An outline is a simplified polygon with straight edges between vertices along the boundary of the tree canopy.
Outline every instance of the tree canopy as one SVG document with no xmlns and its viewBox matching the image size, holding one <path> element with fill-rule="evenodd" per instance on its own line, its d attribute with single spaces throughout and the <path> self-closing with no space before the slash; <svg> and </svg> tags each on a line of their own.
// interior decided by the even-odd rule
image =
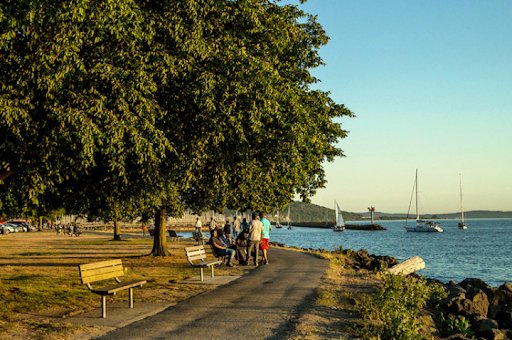
<svg viewBox="0 0 512 340">
<path fill-rule="evenodd" d="M 353 115 L 348 109 L 332 100 L 330 94 L 313 88 L 316 81 L 309 71 L 323 64 L 318 51 L 329 40 L 317 19 L 294 5 L 284 5 L 276 0 L 159 0 L 68 0 L 56 2 L 49 0 L 8 0 L 0 4 L 0 191 L 9 195 L 8 205 L 12 211 L 41 206 L 65 207 L 69 211 L 111 220 L 143 215 L 165 208 L 172 215 L 179 215 L 185 206 L 199 212 L 209 209 L 268 209 L 286 204 L 298 193 L 305 201 L 327 182 L 322 164 L 344 154 L 336 143 L 347 135 L 338 118 Z"/>
</svg>

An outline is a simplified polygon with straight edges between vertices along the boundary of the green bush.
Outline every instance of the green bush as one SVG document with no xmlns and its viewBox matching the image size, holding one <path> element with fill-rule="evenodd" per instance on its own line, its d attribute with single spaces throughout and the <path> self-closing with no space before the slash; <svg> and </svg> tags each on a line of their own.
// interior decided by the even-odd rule
<svg viewBox="0 0 512 340">
<path fill-rule="evenodd" d="M 376 294 L 372 295 L 364 295 L 356 300 L 356 308 L 363 318 L 376 321 L 373 325 L 365 328 L 361 334 L 364 337 L 374 337 L 386 339 L 420 339 L 423 337 L 418 333 L 419 325 L 416 319 L 425 306 L 428 300 L 435 300 L 440 299 L 446 296 L 443 287 L 437 284 L 427 284 L 423 278 L 406 277 L 384 273 L 382 286 Z"/>
<path fill-rule="evenodd" d="M 444 313 L 440 313 L 436 318 L 436 325 L 440 332 L 442 336 L 448 336 L 456 334 L 462 334 L 471 338 L 474 334 L 471 329 L 471 325 L 470 321 L 463 316 L 459 315 L 455 316 L 451 314 L 445 315 Z"/>
</svg>

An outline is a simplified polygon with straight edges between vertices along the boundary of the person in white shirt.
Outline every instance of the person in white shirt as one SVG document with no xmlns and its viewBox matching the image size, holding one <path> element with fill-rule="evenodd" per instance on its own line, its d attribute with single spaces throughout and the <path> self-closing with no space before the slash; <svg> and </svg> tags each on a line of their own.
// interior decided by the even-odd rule
<svg viewBox="0 0 512 340">
<path fill-rule="evenodd" d="M 259 218 L 258 214 L 254 213 L 252 215 L 252 220 L 249 226 L 249 242 L 247 258 L 248 263 L 253 255 L 254 258 L 254 265 L 258 267 L 259 261 L 259 248 L 261 241 L 263 229 L 263 225 Z M 254 254 L 252 253 L 254 249 Z"/>
</svg>

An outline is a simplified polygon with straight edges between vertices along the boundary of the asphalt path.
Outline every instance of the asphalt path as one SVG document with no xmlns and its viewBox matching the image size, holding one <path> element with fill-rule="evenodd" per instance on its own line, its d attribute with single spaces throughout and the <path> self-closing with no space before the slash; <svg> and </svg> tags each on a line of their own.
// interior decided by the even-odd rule
<svg viewBox="0 0 512 340">
<path fill-rule="evenodd" d="M 286 339 L 293 329 L 298 318 L 314 300 L 315 290 L 328 266 L 328 262 L 306 253 L 277 249 L 270 249 L 269 254 L 270 265 L 261 265 L 237 280 L 213 290 L 191 298 L 152 316 L 106 334 L 99 339 L 224 339 Z"/>
</svg>

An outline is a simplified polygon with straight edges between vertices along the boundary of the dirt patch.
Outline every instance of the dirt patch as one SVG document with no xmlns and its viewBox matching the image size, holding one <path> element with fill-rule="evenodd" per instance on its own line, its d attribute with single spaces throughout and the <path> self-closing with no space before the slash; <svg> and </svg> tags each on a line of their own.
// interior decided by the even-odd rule
<svg viewBox="0 0 512 340">
<path fill-rule="evenodd" d="M 350 267 L 344 255 L 326 253 L 322 255 L 330 260 L 330 266 L 325 275 L 322 283 L 317 290 L 317 300 L 308 308 L 306 313 L 302 315 L 298 322 L 295 330 L 291 336 L 294 339 L 348 339 L 357 338 L 357 330 L 362 328 L 365 321 L 359 318 L 355 309 L 354 299 L 361 294 L 365 293 L 367 294 L 376 291 L 379 283 L 379 279 L 374 273 L 363 269 L 357 270 Z"/>
</svg>

